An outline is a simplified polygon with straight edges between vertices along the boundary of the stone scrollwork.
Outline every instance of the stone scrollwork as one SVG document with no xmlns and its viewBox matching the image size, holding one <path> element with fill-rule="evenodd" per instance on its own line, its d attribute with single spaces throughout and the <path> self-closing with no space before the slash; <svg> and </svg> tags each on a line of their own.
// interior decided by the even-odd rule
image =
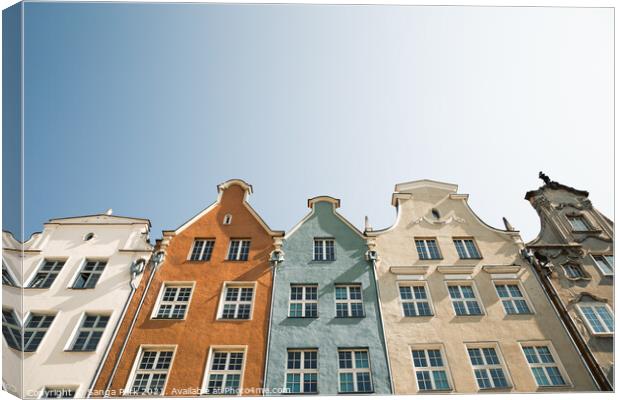
<svg viewBox="0 0 620 400">
<path fill-rule="evenodd" d="M 419 218 L 413 221 L 414 224 L 419 224 L 424 221 L 429 224 L 438 225 L 445 225 L 453 223 L 464 223 L 467 221 L 466 220 L 455 215 L 451 215 L 443 219 L 437 220 L 433 220 L 425 216 Z"/>
</svg>

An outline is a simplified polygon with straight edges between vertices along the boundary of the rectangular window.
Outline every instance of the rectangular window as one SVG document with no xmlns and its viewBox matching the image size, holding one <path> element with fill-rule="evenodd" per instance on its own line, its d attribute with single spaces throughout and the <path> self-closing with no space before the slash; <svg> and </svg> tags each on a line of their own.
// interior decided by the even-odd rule
<svg viewBox="0 0 620 400">
<path fill-rule="evenodd" d="M 506 376 L 503 363 L 495 347 L 469 347 L 467 350 L 477 383 L 479 389 L 504 388 L 508 388 L 510 385 Z"/>
<path fill-rule="evenodd" d="M 552 355 L 550 346 L 546 345 L 522 344 L 522 348 L 526 358 L 530 366 L 530 369 L 538 386 L 562 386 L 567 384 L 558 364 Z"/>
<path fill-rule="evenodd" d="M 293 284 L 290 288 L 289 317 L 299 317 L 316 318 L 318 315 L 318 285 L 305 285 Z"/>
<path fill-rule="evenodd" d="M 28 286 L 30 288 L 50 288 L 59 273 L 64 265 L 65 261 L 44 260 L 43 264 L 41 266 L 32 280 Z"/>
<path fill-rule="evenodd" d="M 440 348 L 432 348 L 430 349 L 413 349 L 412 353 L 414 368 L 418 389 L 420 391 L 443 390 L 450 390 L 450 384 L 448 378 L 448 370 L 442 352 Z"/>
<path fill-rule="evenodd" d="M 336 285 L 335 289 L 336 305 L 336 317 L 364 317 L 364 310 L 363 306 L 361 284 L 353 284 L 351 285 Z"/>
<path fill-rule="evenodd" d="M 584 217 L 580 216 L 569 216 L 567 217 L 571 225 L 573 231 L 577 232 L 582 231 L 587 231 L 591 230 L 591 229 L 589 225 L 586 221 Z"/>
<path fill-rule="evenodd" d="M 247 261 L 248 259 L 250 244 L 250 240 L 234 239 L 230 241 L 230 245 L 227 259 L 233 261 Z"/>
<path fill-rule="evenodd" d="M 415 239 L 415 243 L 418 254 L 420 260 L 438 259 L 442 258 L 437 244 L 436 239 Z"/>
<path fill-rule="evenodd" d="M 335 239 L 314 239 L 314 261 L 335 261 Z"/>
<path fill-rule="evenodd" d="M 495 288 L 504 308 L 506 314 L 530 314 L 531 312 L 530 308 L 518 284 L 516 283 L 495 283 Z"/>
<path fill-rule="evenodd" d="M 70 351 L 95 351 L 98 344 L 104 332 L 110 317 L 106 315 L 94 315 L 86 314 L 79 329 Z"/>
<path fill-rule="evenodd" d="M 164 391 L 167 378 L 171 365 L 174 351 L 170 349 L 161 350 L 157 349 L 143 349 L 138 357 L 139 363 L 134 374 L 129 394 L 136 395 L 140 394 L 145 395 L 162 395 Z"/>
<path fill-rule="evenodd" d="M 192 291 L 192 286 L 168 284 L 164 284 L 164 289 L 161 296 L 155 319 L 184 319 L 188 309 Z"/>
<path fill-rule="evenodd" d="M 192 250 L 190 256 L 190 260 L 195 261 L 209 261 L 211 257 L 214 246 L 215 240 L 211 239 L 195 239 Z"/>
<path fill-rule="evenodd" d="M 215 349 L 212 353 L 208 370 L 206 394 L 235 395 L 239 393 L 243 366 L 244 352 L 240 350 L 223 350 Z"/>
<path fill-rule="evenodd" d="M 81 289 L 94 288 L 96 285 L 107 264 L 107 261 L 86 260 L 84 264 L 73 285 L 73 289 Z"/>
<path fill-rule="evenodd" d="M 567 277 L 571 279 L 577 279 L 582 278 L 585 276 L 583 271 L 579 265 L 571 263 L 563 264 L 563 268 Z"/>
<path fill-rule="evenodd" d="M 363 349 L 349 350 L 338 349 L 339 369 L 338 368 L 339 387 L 339 393 L 369 392 L 373 391 L 368 351 Z"/>
<path fill-rule="evenodd" d="M 31 313 L 26 321 L 24 329 L 24 352 L 33 352 L 37 350 L 46 333 L 54 319 L 55 315 L 47 315 Z"/>
<path fill-rule="evenodd" d="M 12 276 L 4 262 L 4 260 L 2 260 L 2 284 L 8 286 L 13 286 L 13 287 L 17 286 Z"/>
<path fill-rule="evenodd" d="M 399 289 L 400 297 L 403 310 L 403 315 L 407 317 L 424 316 L 432 316 L 433 314 L 430 305 L 425 286 L 421 285 L 410 285 L 400 284 Z"/>
<path fill-rule="evenodd" d="M 475 315 L 482 315 L 482 310 L 475 294 L 473 286 L 462 284 L 457 285 L 449 285 L 448 287 L 449 293 L 456 316 Z"/>
<path fill-rule="evenodd" d="M 473 238 L 454 238 L 453 241 L 460 259 L 480 259 L 481 257 Z"/>
<path fill-rule="evenodd" d="M 614 255 L 595 255 L 593 257 L 598 267 L 604 275 L 614 275 Z"/>
<path fill-rule="evenodd" d="M 585 319 L 590 330 L 594 334 L 614 334 L 614 318 L 612 313 L 606 304 L 593 302 L 591 303 L 580 303 L 577 305 L 582 315 Z"/>
<path fill-rule="evenodd" d="M 286 388 L 289 393 L 318 393 L 318 350 L 293 349 L 289 349 L 287 353 Z"/>
<path fill-rule="evenodd" d="M 41 398 L 50 399 L 71 398 L 75 398 L 75 389 L 71 388 L 51 387 L 45 387 L 41 396 Z"/>
<path fill-rule="evenodd" d="M 2 325 L 3 335 L 9 347 L 17 350 L 21 350 L 22 343 L 21 328 L 20 324 L 14 311 L 12 310 L 6 310 L 2 309 Z"/>
<path fill-rule="evenodd" d="M 221 307 L 220 315 L 219 319 L 237 319 L 248 320 L 251 316 L 254 288 L 253 286 L 246 286 L 226 284 L 224 288 L 224 296 Z"/>
</svg>

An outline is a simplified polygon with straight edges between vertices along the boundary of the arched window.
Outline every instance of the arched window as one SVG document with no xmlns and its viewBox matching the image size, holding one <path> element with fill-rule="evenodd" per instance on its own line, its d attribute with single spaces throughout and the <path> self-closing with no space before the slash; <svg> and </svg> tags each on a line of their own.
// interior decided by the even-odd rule
<svg viewBox="0 0 620 400">
<path fill-rule="evenodd" d="M 223 224 L 226 225 L 230 225 L 232 221 L 232 215 L 230 214 L 226 214 L 224 217 Z"/>
</svg>

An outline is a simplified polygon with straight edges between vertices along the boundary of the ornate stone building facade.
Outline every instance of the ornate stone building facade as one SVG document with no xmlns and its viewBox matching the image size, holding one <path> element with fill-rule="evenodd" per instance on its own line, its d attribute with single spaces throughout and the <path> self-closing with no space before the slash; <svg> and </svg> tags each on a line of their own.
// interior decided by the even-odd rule
<svg viewBox="0 0 620 400">
<path fill-rule="evenodd" d="M 543 283 L 558 311 L 564 317 L 568 330 L 588 363 L 602 390 L 611 390 L 613 385 L 613 364 L 614 308 L 613 291 L 614 269 L 613 240 L 613 222 L 594 207 L 588 198 L 588 192 L 570 187 L 551 180 L 541 172 L 540 177 L 545 183 L 539 189 L 528 192 L 525 197 L 532 205 L 540 217 L 541 229 L 537 237 L 526 245 Z"/>
</svg>

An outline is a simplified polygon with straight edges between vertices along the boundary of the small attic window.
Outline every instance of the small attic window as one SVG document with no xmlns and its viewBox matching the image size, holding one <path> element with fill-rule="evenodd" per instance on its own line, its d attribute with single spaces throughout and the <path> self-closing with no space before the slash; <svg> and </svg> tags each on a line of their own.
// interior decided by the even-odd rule
<svg viewBox="0 0 620 400">
<path fill-rule="evenodd" d="M 438 210 L 434 208 L 431 211 L 432 215 L 434 219 L 439 220 L 440 218 L 440 214 Z"/>
<path fill-rule="evenodd" d="M 226 225 L 230 225 L 232 221 L 232 215 L 230 214 L 226 214 L 224 217 L 223 224 Z"/>
<path fill-rule="evenodd" d="M 94 233 L 90 232 L 91 233 L 87 233 L 84 237 L 84 241 L 89 241 L 95 237 Z"/>
</svg>

